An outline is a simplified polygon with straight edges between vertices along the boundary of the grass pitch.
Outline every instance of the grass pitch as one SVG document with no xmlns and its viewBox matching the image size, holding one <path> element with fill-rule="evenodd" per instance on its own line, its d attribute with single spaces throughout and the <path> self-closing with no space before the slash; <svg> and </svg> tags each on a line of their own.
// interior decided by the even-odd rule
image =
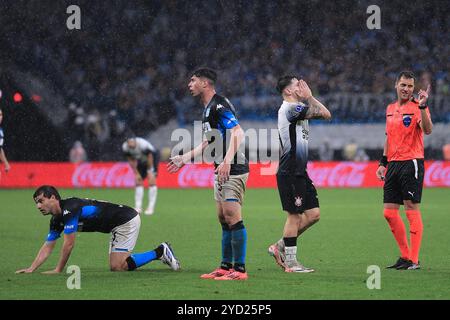
<svg viewBox="0 0 450 320">
<path fill-rule="evenodd" d="M 182 271 L 174 272 L 159 261 L 154 261 L 134 272 L 112 273 L 108 267 L 109 234 L 91 233 L 78 233 L 76 243 L 68 264 L 80 266 L 81 272 L 81 290 L 68 290 L 66 283 L 70 274 L 44 275 L 39 273 L 15 275 L 15 270 L 29 266 L 46 237 L 49 217 L 42 217 L 35 207 L 32 198 L 33 190 L 0 190 L 0 232 L 1 238 L 0 299 L 156 299 L 160 300 L 221 299 L 280 300 L 297 299 L 450 299 L 450 272 L 448 252 L 450 216 L 450 189 L 424 189 L 422 209 L 424 232 L 420 259 L 423 270 L 415 271 L 385 270 L 385 266 L 394 262 L 398 256 L 398 250 L 388 226 L 382 215 L 382 189 L 320 189 L 321 220 L 299 239 L 299 258 L 306 265 L 315 268 L 316 272 L 309 274 L 285 274 L 267 253 L 267 246 L 280 238 L 285 219 L 276 189 L 247 190 L 243 212 L 244 220 L 248 234 L 247 265 L 249 280 L 224 282 L 200 279 L 199 275 L 217 267 L 220 261 L 221 243 L 221 228 L 217 221 L 212 190 L 159 190 L 155 216 L 143 216 L 141 230 L 135 253 L 154 249 L 161 241 L 170 241 L 182 265 Z M 62 197 L 87 197 L 133 205 L 134 190 L 76 189 L 78 190 L 60 190 Z M 375 264 L 381 268 L 381 289 L 368 290 L 366 283 L 368 276 L 367 267 Z M 55 268 L 62 242 L 61 238 L 52 256 L 38 271 L 45 271 Z"/>
</svg>

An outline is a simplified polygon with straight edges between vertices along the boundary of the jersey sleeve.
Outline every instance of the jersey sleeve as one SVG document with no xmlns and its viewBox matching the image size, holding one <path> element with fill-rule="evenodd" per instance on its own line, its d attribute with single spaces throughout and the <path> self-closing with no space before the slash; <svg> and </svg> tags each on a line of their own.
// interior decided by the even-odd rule
<svg viewBox="0 0 450 320">
<path fill-rule="evenodd" d="M 78 231 L 78 225 L 79 217 L 81 213 L 81 209 L 80 205 L 76 203 L 76 200 L 67 200 L 67 202 L 62 209 L 63 218 L 64 226 L 64 234 L 70 234 Z"/>
<path fill-rule="evenodd" d="M 0 127 L 0 149 L 2 149 L 4 144 L 4 134 L 2 129 Z"/>
<path fill-rule="evenodd" d="M 287 120 L 291 123 L 295 123 L 299 120 L 304 120 L 307 112 L 309 108 L 307 105 L 299 102 L 294 104 L 294 103 L 289 105 L 286 110 L 286 116 Z"/>
<path fill-rule="evenodd" d="M 155 150 L 154 146 L 148 141 L 146 140 L 142 140 L 141 151 L 142 149 L 143 154 L 147 155 L 154 152 Z"/>
<path fill-rule="evenodd" d="M 60 235 L 64 228 L 62 222 L 54 217 L 52 217 L 52 218 L 50 221 L 50 225 L 49 232 L 47 235 L 46 241 L 50 242 L 53 241 L 57 240 L 59 237 L 60 239 Z"/>
<path fill-rule="evenodd" d="M 220 126 L 226 129 L 230 129 L 238 125 L 239 123 L 236 117 L 229 106 L 225 106 L 222 104 L 217 104 L 216 109 L 217 119 Z"/>
<path fill-rule="evenodd" d="M 122 152 L 125 157 L 127 157 L 131 156 L 131 154 L 128 149 L 126 144 L 125 142 L 122 146 Z"/>
</svg>

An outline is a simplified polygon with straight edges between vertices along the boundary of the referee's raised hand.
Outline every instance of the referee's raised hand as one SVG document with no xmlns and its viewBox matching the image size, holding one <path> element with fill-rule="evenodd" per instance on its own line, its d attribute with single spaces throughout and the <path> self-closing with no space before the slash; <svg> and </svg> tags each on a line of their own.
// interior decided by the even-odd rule
<svg viewBox="0 0 450 320">
<path fill-rule="evenodd" d="M 428 99 L 431 87 L 432 86 L 428 85 L 426 91 L 423 90 L 419 90 L 418 95 L 419 102 L 419 106 L 421 106 L 426 105 L 427 99 Z"/>
</svg>

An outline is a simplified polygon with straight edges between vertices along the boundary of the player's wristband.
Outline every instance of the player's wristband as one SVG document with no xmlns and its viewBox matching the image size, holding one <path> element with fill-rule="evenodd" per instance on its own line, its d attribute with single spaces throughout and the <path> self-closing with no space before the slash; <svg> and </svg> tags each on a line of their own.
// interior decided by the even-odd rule
<svg viewBox="0 0 450 320">
<path fill-rule="evenodd" d="M 425 105 L 423 106 L 419 105 L 419 107 L 418 105 L 419 109 L 425 109 L 429 106 Z"/>
<path fill-rule="evenodd" d="M 388 163 L 387 158 L 387 156 L 382 156 L 382 157 L 379 162 L 379 166 L 381 166 L 386 167 Z"/>
</svg>

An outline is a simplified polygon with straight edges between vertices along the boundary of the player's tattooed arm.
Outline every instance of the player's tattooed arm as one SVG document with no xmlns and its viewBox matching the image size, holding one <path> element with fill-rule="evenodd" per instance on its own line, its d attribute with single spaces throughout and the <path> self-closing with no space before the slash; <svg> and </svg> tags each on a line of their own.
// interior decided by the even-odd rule
<svg viewBox="0 0 450 320">
<path fill-rule="evenodd" d="M 331 118 L 331 114 L 330 112 L 322 103 L 312 96 L 308 99 L 308 101 L 309 107 L 306 113 L 305 118 L 306 119 L 319 119 L 330 120 Z"/>
</svg>

